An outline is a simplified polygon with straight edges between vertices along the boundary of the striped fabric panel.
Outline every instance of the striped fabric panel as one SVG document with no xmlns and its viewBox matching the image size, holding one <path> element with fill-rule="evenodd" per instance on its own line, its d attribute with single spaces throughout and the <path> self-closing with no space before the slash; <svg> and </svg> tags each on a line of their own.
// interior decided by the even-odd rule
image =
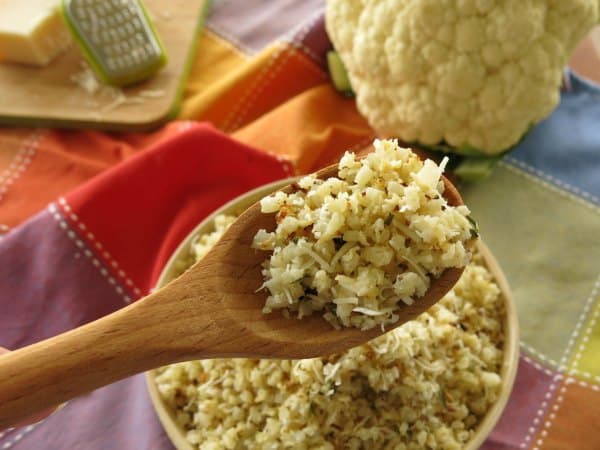
<svg viewBox="0 0 600 450">
<path fill-rule="evenodd" d="M 117 292 L 117 288 L 126 289 L 116 283 L 112 285 L 104 274 L 107 269 L 95 256 L 94 252 L 66 222 L 63 216 L 53 203 L 49 208 L 15 229 L 0 241 L 0 290 L 2 297 L 0 304 L 0 317 L 11 319 L 0 321 L 0 344 L 8 348 L 18 348 L 51 336 L 88 322 L 122 307 L 126 304 L 122 295 Z"/>
<path fill-rule="evenodd" d="M 148 395 L 144 375 L 140 374 L 97 390 L 69 402 L 63 408 L 40 423 L 7 431 L 0 438 L 0 450 L 72 450 L 109 449 L 130 450 L 173 449 L 172 445 L 158 420 Z"/>
</svg>

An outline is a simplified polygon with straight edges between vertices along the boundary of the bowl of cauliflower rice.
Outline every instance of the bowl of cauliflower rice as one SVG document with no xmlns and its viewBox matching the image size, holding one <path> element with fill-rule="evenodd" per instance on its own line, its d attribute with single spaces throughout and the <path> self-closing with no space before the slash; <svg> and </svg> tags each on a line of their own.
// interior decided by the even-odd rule
<svg viewBox="0 0 600 450">
<path fill-rule="evenodd" d="M 475 450 L 483 443 L 500 417 L 512 389 L 518 363 L 518 323 L 507 282 L 492 254 L 479 239 L 460 280 L 444 298 L 420 316 L 362 345 L 338 354 L 303 360 L 219 359 L 182 362 L 147 372 L 149 392 L 158 416 L 175 447 L 180 450 L 323 449 L 466 449 Z M 205 255 L 232 222 L 249 206 L 296 179 L 279 181 L 253 190 L 224 205 L 198 225 L 178 247 L 165 267 L 157 284 L 160 288 Z"/>
</svg>

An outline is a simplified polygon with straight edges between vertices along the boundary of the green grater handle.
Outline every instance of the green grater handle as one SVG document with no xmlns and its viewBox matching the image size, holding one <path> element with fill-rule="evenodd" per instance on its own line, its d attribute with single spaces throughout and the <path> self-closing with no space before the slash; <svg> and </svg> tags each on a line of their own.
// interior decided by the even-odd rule
<svg viewBox="0 0 600 450">
<path fill-rule="evenodd" d="M 144 23 L 146 32 L 153 43 L 153 47 L 157 50 L 152 59 L 145 64 L 132 65 L 126 69 L 116 73 L 107 69 L 107 60 L 103 58 L 101 46 L 94 46 L 91 41 L 91 37 L 83 28 L 78 17 L 73 11 L 73 5 L 78 0 L 61 0 L 61 7 L 62 16 L 74 39 L 89 64 L 100 80 L 107 84 L 118 86 L 126 86 L 146 80 L 152 76 L 167 63 L 166 51 L 144 5 L 141 0 L 134 0 L 140 15 L 139 19 Z M 111 2 L 100 2 L 106 5 Z"/>
</svg>

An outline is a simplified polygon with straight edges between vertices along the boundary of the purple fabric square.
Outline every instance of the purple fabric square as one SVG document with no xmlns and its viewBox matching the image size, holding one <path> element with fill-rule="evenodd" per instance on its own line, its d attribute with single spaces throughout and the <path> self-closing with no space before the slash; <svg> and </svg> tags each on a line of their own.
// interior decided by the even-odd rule
<svg viewBox="0 0 600 450">
<path fill-rule="evenodd" d="M 219 35 L 244 52 L 250 55 L 257 53 L 269 44 L 286 36 L 288 41 L 296 34 L 301 33 L 300 29 L 309 22 L 317 20 L 324 7 L 324 2 L 317 0 L 308 0 L 304 1 L 286 0 L 271 1 L 267 0 L 222 0 L 214 2 L 207 20 L 207 28 Z M 316 39 L 312 37 L 305 45 L 311 46 Z M 325 35 L 322 28 L 321 37 Z"/>
<path fill-rule="evenodd" d="M 101 264 L 94 265 L 94 253 L 66 224 L 59 213 L 45 210 L 8 234 L 0 242 L 0 345 L 12 349 L 21 347 L 55 335 L 103 316 L 126 305 L 125 287 L 119 287 L 124 294 L 118 294 L 116 286 L 109 283 Z"/>
<path fill-rule="evenodd" d="M 510 399 L 499 421 L 487 441 L 482 445 L 481 450 L 514 450 L 519 449 L 521 444 L 533 439 L 551 402 L 560 381 L 556 379 L 559 374 L 542 367 L 527 357 L 521 356 L 514 386 Z"/>
</svg>

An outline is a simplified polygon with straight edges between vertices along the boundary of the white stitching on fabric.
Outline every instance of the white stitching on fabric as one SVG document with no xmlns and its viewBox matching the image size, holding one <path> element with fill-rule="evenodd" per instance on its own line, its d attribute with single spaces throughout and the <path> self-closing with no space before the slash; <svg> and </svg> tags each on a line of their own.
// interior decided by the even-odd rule
<svg viewBox="0 0 600 450">
<path fill-rule="evenodd" d="M 246 112 L 249 108 L 248 102 L 249 98 L 252 102 L 257 95 L 258 88 L 266 77 L 272 67 L 283 53 L 287 50 L 289 51 L 288 47 L 281 44 L 277 42 L 273 44 L 279 47 L 272 53 L 268 61 L 260 71 L 257 78 L 250 88 L 246 92 L 236 106 L 232 108 L 230 113 L 223 123 L 223 128 L 227 133 L 235 130 L 236 124 L 241 122 L 240 116 L 247 113 Z M 282 63 L 288 59 L 286 58 L 282 58 Z M 247 105 L 244 107 L 244 102 Z"/>
<path fill-rule="evenodd" d="M 554 374 L 547 369 L 543 367 L 527 356 L 525 355 L 521 355 L 525 361 L 531 365 L 537 370 L 547 375 L 556 377 L 560 376 L 561 379 L 564 378 L 565 374 L 564 373 Z M 584 388 L 590 389 L 594 391 L 600 392 L 600 386 L 593 384 L 587 383 L 587 382 L 570 377 L 565 380 L 570 384 L 576 384 Z M 550 399 L 551 395 L 548 391 L 545 395 L 545 399 Z M 565 375 L 571 375 L 573 373 L 568 373 Z"/>
<path fill-rule="evenodd" d="M 581 329 L 583 325 L 586 321 L 594 299 L 596 293 L 598 288 L 598 284 L 600 281 L 600 276 L 596 282 L 592 290 L 592 294 L 587 299 L 585 303 L 581 313 L 575 326 L 565 349 L 562 357 L 559 363 L 559 367 L 566 366 L 567 360 L 576 341 L 581 333 Z"/>
<path fill-rule="evenodd" d="M 544 373 L 546 375 L 551 377 L 555 375 L 548 369 L 543 367 L 538 363 L 530 358 L 524 355 L 523 354 L 523 359 L 539 371 Z"/>
<path fill-rule="evenodd" d="M 560 408 L 564 399 L 564 395 L 567 389 L 567 385 L 563 385 L 560 390 L 557 397 L 552 409 L 553 409 L 552 418 L 548 417 L 548 420 L 544 421 L 543 427 L 540 432 L 540 438 L 536 442 L 536 446 L 531 450 L 538 450 L 543 445 L 544 441 L 548 434 L 548 432 L 552 426 L 556 413 Z"/>
<path fill-rule="evenodd" d="M 330 76 L 328 71 L 324 70 L 318 65 L 314 64 L 310 57 L 303 52 L 295 46 L 292 45 L 291 48 L 295 51 L 291 54 L 294 54 L 294 52 L 302 58 L 302 60 L 308 61 L 308 63 L 304 65 L 304 68 L 311 70 L 315 76 L 320 77 L 324 81 L 328 81 Z"/>
<path fill-rule="evenodd" d="M 520 448 L 527 448 L 527 442 L 531 441 L 540 424 L 541 418 L 547 410 L 548 406 L 548 400 L 543 400 L 540 406 L 536 412 L 536 417 L 532 420 L 533 426 L 529 427 L 528 432 L 523 441 L 520 445 Z M 553 380 L 549 387 L 548 392 L 551 396 L 557 388 L 557 381 L 559 381 L 563 378 L 562 375 L 557 375 Z"/>
<path fill-rule="evenodd" d="M 595 212 L 600 214 L 600 208 L 593 203 L 600 203 L 598 198 L 588 193 L 570 185 L 526 164 L 508 157 L 508 162 L 501 162 L 502 166 L 566 198 L 576 202 Z M 559 363 L 557 368 L 562 371 L 566 369 L 567 360 L 586 320 L 598 288 L 599 278 L 596 282 L 592 293 L 586 302 Z M 562 387 L 550 414 L 544 424 L 534 450 L 543 444 L 544 440 L 552 426 L 557 412 L 560 408 L 567 385 Z M 600 377 L 573 369 L 566 372 L 570 374 L 578 374 L 587 378 L 600 382 Z M 535 432 L 536 428 L 532 426 L 519 447 L 525 448 Z M 582 381 L 574 380 L 578 385 L 589 388 L 595 391 L 600 391 L 600 387 Z M 589 324 L 586 335 L 592 331 L 598 312 L 597 308 Z M 552 394 L 557 387 L 551 385 L 546 394 Z M 576 355 L 575 364 L 579 360 Z M 586 344 L 583 340 L 581 345 Z M 534 419 L 534 426 L 537 420 Z"/>
<path fill-rule="evenodd" d="M 283 169 L 286 175 L 286 176 L 291 177 L 295 175 L 293 167 L 293 164 L 290 162 L 292 161 L 282 161 L 282 163 Z"/>
<path fill-rule="evenodd" d="M 0 183 L 10 183 L 12 179 L 19 176 L 19 172 L 23 172 L 26 166 L 27 166 L 31 163 L 32 159 L 36 152 L 36 142 L 39 138 L 41 134 L 39 131 L 35 131 L 24 140 L 22 147 L 20 147 L 15 156 L 13 161 L 9 165 L 7 169 L 0 175 Z"/>
<path fill-rule="evenodd" d="M 300 23 L 295 27 L 287 32 L 279 39 L 293 44 L 302 45 L 302 41 L 308 34 L 313 26 L 323 17 L 324 13 L 324 9 L 321 8 L 313 12 L 304 23 Z"/>
<path fill-rule="evenodd" d="M 92 252 L 87 249 L 83 251 L 85 255 L 99 271 L 104 278 L 112 285 L 119 296 L 127 303 L 131 303 L 132 299 L 129 295 L 123 294 L 125 292 L 116 290 L 116 280 L 110 276 L 107 270 L 103 266 L 101 262 L 94 256 Z M 80 240 L 74 231 L 70 229 L 64 218 L 61 214 L 56 204 L 53 203 L 48 206 L 48 209 L 53 218 L 57 221 L 60 227 L 65 233 L 78 247 L 77 242 L 80 242 L 83 247 L 85 247 L 85 243 Z"/>
<path fill-rule="evenodd" d="M 600 383 L 600 376 L 594 375 L 588 372 L 577 370 L 579 369 L 572 369 L 569 373 L 573 375 L 581 376 L 582 377 L 590 380 L 594 380 L 596 382 Z"/>
<path fill-rule="evenodd" d="M 218 36 L 227 42 L 233 47 L 242 55 L 247 58 L 256 54 L 257 52 L 253 49 L 246 45 L 242 42 L 236 37 L 221 27 L 220 27 L 213 23 L 207 22 L 205 28 L 207 29 L 215 35 Z"/>
<path fill-rule="evenodd" d="M 128 286 L 132 287 L 134 295 L 139 296 L 143 295 L 141 291 L 119 266 L 118 262 L 114 259 L 108 251 L 104 250 L 102 244 L 96 240 L 95 234 L 89 232 L 85 234 L 86 238 L 90 241 L 90 245 L 94 246 L 101 251 L 102 256 L 106 259 L 108 264 L 118 271 L 117 273 Z M 84 223 L 82 223 L 77 215 L 72 210 L 72 209 L 64 197 L 60 197 L 58 201 L 59 205 L 63 208 L 65 213 L 74 223 L 77 226 L 84 232 L 87 228 Z"/>
<path fill-rule="evenodd" d="M 506 161 L 501 161 L 500 164 L 512 170 L 516 166 L 530 176 L 535 175 L 531 179 L 549 188 L 565 197 L 578 202 L 600 214 L 600 207 L 596 205 L 600 203 L 600 198 L 578 188 L 573 186 L 523 162 L 507 156 Z M 511 164 L 506 164 L 507 160 Z"/>
<path fill-rule="evenodd" d="M 590 201 L 598 201 L 596 198 L 555 178 L 512 158 L 508 158 L 509 163 L 504 161 L 499 164 L 504 167 L 566 198 L 576 202 L 597 213 L 600 213 L 600 208 Z M 559 369 L 564 369 L 571 350 L 580 334 L 581 329 L 587 318 L 590 308 L 590 304 L 593 298 L 591 295 L 586 302 L 573 331 L 559 363 Z M 544 429 L 548 432 L 552 425 L 553 421 L 549 419 L 544 425 Z M 531 438 L 532 434 L 531 429 L 526 437 Z M 555 410 L 558 410 L 560 403 L 557 401 Z M 521 444 L 522 449 L 524 443 L 528 441 L 526 438 Z M 543 436 L 538 441 L 543 442 Z M 553 393 L 553 388 L 548 390 Z"/>
<path fill-rule="evenodd" d="M 285 42 L 299 50 L 307 56 L 313 61 L 319 65 L 319 69 L 322 62 L 323 64 L 323 59 L 318 56 L 314 51 L 304 44 L 300 42 L 296 42 L 295 40 L 288 41 L 284 41 L 281 42 Z M 321 73 L 324 70 L 320 69 Z"/>
<path fill-rule="evenodd" d="M 276 158 L 278 162 L 280 162 L 281 165 L 286 176 L 287 177 L 292 177 L 295 175 L 294 170 L 293 162 L 277 154 L 272 153 L 268 151 L 266 153 Z"/>
<path fill-rule="evenodd" d="M 520 345 L 520 346 L 530 353 L 551 366 L 552 368 L 557 369 L 559 368 L 559 363 L 554 360 L 544 355 L 529 345 L 522 341 L 521 340 Z"/>
<path fill-rule="evenodd" d="M 571 378 L 570 379 L 570 380 L 574 380 L 575 383 L 581 387 L 588 389 L 590 389 L 596 392 L 600 392 L 600 386 L 594 384 L 590 384 L 584 381 L 578 380 Z"/>
<path fill-rule="evenodd" d="M 35 130 L 32 134 L 27 137 L 22 146 L 18 151 L 14 159 L 9 166 L 0 176 L 0 202 L 4 196 L 8 191 L 8 188 L 22 175 L 29 166 L 35 156 L 36 156 L 39 144 L 44 134 L 44 130 Z"/>
<path fill-rule="evenodd" d="M 600 302 L 597 303 L 587 328 L 585 332 L 582 336 L 581 342 L 574 356 L 574 366 L 577 367 L 585 349 L 589 341 L 589 336 L 594 328 L 600 314 Z M 598 293 L 600 289 L 600 276 L 599 276 L 586 303 L 586 308 L 589 310 L 592 304 L 595 300 Z"/>
<path fill-rule="evenodd" d="M 566 368 L 566 363 L 573 346 L 580 335 L 581 329 L 586 320 L 600 283 L 600 278 L 599 276 L 589 297 L 588 297 L 564 351 L 558 366 L 559 369 Z M 581 386 L 590 388 L 595 391 L 600 391 L 600 387 L 589 385 L 589 384 L 569 377 L 567 384 L 561 388 L 560 393 L 553 407 L 554 412 L 558 411 L 562 402 L 564 392 L 566 391 L 568 384 L 577 384 Z M 540 437 L 536 443 L 541 446 L 548 432 L 551 428 L 553 423 L 553 419 L 549 418 L 543 425 L 540 433 Z M 524 360 L 530 363 L 537 369 L 544 372 L 547 375 L 551 375 L 551 372 L 529 358 L 523 354 Z M 526 447 L 525 442 L 529 441 L 535 431 L 531 427 L 520 446 L 522 448 Z M 586 334 L 593 328 L 599 308 L 595 311 Z M 545 411 L 547 402 L 543 401 L 538 411 L 538 417 L 542 411 Z M 556 388 L 551 384 L 546 394 L 546 398 L 553 393 Z M 539 421 L 535 417 L 532 424 L 536 425 Z M 563 374 L 555 376 L 555 381 L 559 376 L 563 379 Z M 577 354 L 574 361 L 577 365 Z"/>
<path fill-rule="evenodd" d="M 7 179 L 12 176 L 12 173 L 16 171 L 20 164 L 30 156 L 27 154 L 29 151 L 29 141 L 31 138 L 32 134 L 25 139 L 24 144 L 17 151 L 13 159 L 4 171 L 0 175 L 0 184 L 4 182 Z"/>
<path fill-rule="evenodd" d="M 579 334 L 581 328 L 581 324 L 585 321 L 589 307 L 589 298 L 584 307 L 563 354 L 559 363 L 559 369 L 566 367 L 566 363 L 570 352 Z M 536 430 L 535 426 L 539 424 L 539 420 L 536 416 L 533 421 L 534 427 L 531 427 L 520 446 L 521 448 L 525 448 L 526 444 L 532 437 Z M 550 371 L 542 367 L 526 356 L 523 355 L 523 358 L 537 369 L 542 371 L 548 375 L 552 375 Z M 546 411 L 547 401 L 543 401 L 538 411 L 538 416 L 541 412 Z M 549 420 L 544 423 L 544 428 L 541 430 L 549 430 L 553 422 L 552 420 Z M 551 394 L 555 391 L 556 387 L 554 383 L 552 383 L 545 395 Z M 560 402 L 557 397 L 557 400 L 553 407 L 556 412 L 559 408 Z M 561 374 L 554 376 L 555 381 L 565 377 Z M 543 436 L 538 440 L 538 446 L 541 439 L 543 444 Z M 567 389 L 563 385 L 562 391 Z"/>
<path fill-rule="evenodd" d="M 32 424 L 25 427 L 10 439 L 2 444 L 1 449 L 5 450 L 10 448 L 18 442 L 26 435 L 35 429 L 41 422 L 37 422 L 39 423 Z"/>
</svg>

